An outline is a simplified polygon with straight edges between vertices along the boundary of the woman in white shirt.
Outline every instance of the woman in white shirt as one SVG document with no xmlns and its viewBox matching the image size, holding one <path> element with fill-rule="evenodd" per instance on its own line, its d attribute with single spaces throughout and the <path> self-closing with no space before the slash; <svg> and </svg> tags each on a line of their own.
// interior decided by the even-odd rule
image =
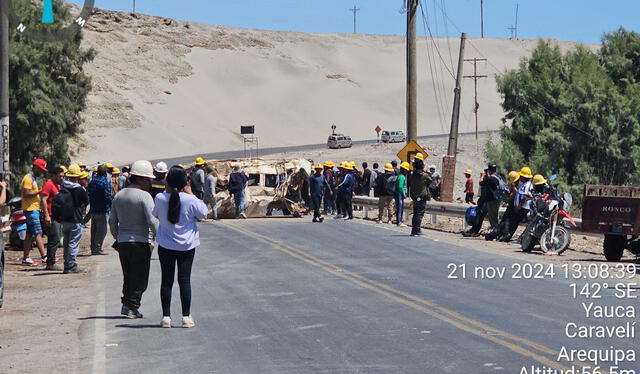
<svg viewBox="0 0 640 374">
<path fill-rule="evenodd" d="M 158 252 L 162 272 L 161 291 L 161 300 L 163 312 L 161 326 L 167 328 L 171 327 L 170 311 L 172 288 L 175 276 L 176 264 L 178 271 L 178 281 L 183 314 L 182 321 L 182 327 L 189 328 L 195 325 L 190 313 L 191 295 L 191 271 L 196 247 L 200 245 L 197 221 L 205 218 L 208 212 L 206 205 L 193 194 L 190 187 L 186 170 L 178 166 L 173 166 L 167 176 L 167 191 L 156 195 L 153 214 L 160 222 L 157 234 Z"/>
</svg>

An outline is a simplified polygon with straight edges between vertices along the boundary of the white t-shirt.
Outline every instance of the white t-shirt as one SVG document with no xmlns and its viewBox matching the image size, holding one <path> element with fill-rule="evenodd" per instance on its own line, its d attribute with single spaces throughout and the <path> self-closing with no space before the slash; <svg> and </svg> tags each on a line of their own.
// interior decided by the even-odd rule
<svg viewBox="0 0 640 374">
<path fill-rule="evenodd" d="M 181 251 L 188 251 L 200 245 L 199 238 L 199 233 L 197 225 L 197 220 L 205 218 L 208 212 L 207 207 L 203 201 L 199 200 L 196 196 L 180 192 L 180 197 L 181 205 L 178 223 L 174 224 L 168 221 L 168 213 L 170 194 L 166 192 L 158 194 L 155 198 L 155 206 L 153 210 L 153 215 L 160 220 L 156 241 L 158 245 L 166 249 Z"/>
</svg>

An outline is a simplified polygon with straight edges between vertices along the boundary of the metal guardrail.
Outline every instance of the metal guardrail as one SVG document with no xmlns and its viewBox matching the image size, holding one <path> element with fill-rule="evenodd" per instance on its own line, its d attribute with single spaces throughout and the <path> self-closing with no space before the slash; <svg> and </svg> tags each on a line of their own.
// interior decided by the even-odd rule
<svg viewBox="0 0 640 374">
<path fill-rule="evenodd" d="M 426 214 L 432 215 L 431 220 L 432 224 L 436 224 L 436 216 L 447 216 L 451 217 L 462 218 L 463 224 L 463 228 L 466 228 L 466 223 L 464 217 L 469 205 L 458 203 L 452 203 L 433 201 L 428 201 L 426 205 Z M 364 207 L 365 218 L 368 218 L 368 209 L 374 208 L 377 209 L 379 200 L 377 197 L 361 196 L 354 196 L 353 201 L 354 205 Z M 404 203 L 405 213 L 405 220 L 407 220 L 413 207 L 411 199 L 405 199 Z M 574 230 L 579 231 L 581 230 L 582 219 L 574 219 L 577 226 Z M 504 213 L 507 209 L 503 207 L 500 209 L 500 213 Z"/>
</svg>

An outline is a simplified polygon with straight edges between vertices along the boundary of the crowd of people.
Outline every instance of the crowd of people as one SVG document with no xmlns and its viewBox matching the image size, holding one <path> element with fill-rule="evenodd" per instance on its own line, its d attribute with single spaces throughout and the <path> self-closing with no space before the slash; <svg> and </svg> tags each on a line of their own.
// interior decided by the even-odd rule
<svg viewBox="0 0 640 374">
<path fill-rule="evenodd" d="M 32 266 L 38 264 L 29 257 L 34 241 L 47 270 L 69 274 L 85 272 L 78 264 L 79 246 L 86 226 L 90 221 L 90 247 L 92 255 L 106 255 L 103 246 L 109 231 L 115 241 L 112 246 L 118 253 L 123 275 L 122 314 L 129 318 L 143 318 L 139 310 L 143 293 L 147 289 L 153 243 L 157 243 L 162 275 L 161 287 L 162 327 L 171 327 L 171 293 L 176 267 L 182 305 L 182 327 L 191 327 L 195 325 L 190 309 L 191 301 L 190 275 L 196 248 L 200 245 L 197 222 L 210 217 L 217 220 L 217 203 L 219 199 L 216 193 L 217 173 L 199 156 L 191 173 L 179 164 L 168 169 L 165 162 L 159 162 L 153 167 L 149 161 L 141 160 L 120 170 L 109 163 L 100 164 L 91 171 L 82 163 L 48 169 L 46 161 L 39 159 L 34 160 L 31 171 L 24 176 L 21 182 L 22 209 L 26 217 L 27 233 L 24 243 L 23 264 Z M 234 196 L 237 218 L 246 218 L 244 211 L 244 192 L 249 177 L 236 166 L 230 177 L 229 192 Z M 62 267 L 56 264 L 56 251 L 62 243 L 64 263 Z M 1 182 L 0 203 L 6 200 L 6 184 Z M 48 173 L 50 177 L 40 190 L 38 179 Z"/>
</svg>

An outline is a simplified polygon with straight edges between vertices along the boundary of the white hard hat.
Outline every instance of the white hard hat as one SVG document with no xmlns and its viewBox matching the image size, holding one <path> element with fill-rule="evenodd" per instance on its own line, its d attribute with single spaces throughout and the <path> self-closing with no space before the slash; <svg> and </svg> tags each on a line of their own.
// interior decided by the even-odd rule
<svg viewBox="0 0 640 374">
<path fill-rule="evenodd" d="M 150 162 L 146 160 L 139 160 L 134 162 L 131 168 L 130 174 L 135 176 L 151 178 L 156 178 L 153 172 L 153 168 Z"/>
<path fill-rule="evenodd" d="M 166 173 L 168 172 L 168 168 L 166 163 L 161 161 L 162 162 L 158 162 L 155 167 L 155 171 L 159 173 Z"/>
<path fill-rule="evenodd" d="M 431 165 L 430 164 L 429 169 L 436 169 L 436 165 Z"/>
</svg>

